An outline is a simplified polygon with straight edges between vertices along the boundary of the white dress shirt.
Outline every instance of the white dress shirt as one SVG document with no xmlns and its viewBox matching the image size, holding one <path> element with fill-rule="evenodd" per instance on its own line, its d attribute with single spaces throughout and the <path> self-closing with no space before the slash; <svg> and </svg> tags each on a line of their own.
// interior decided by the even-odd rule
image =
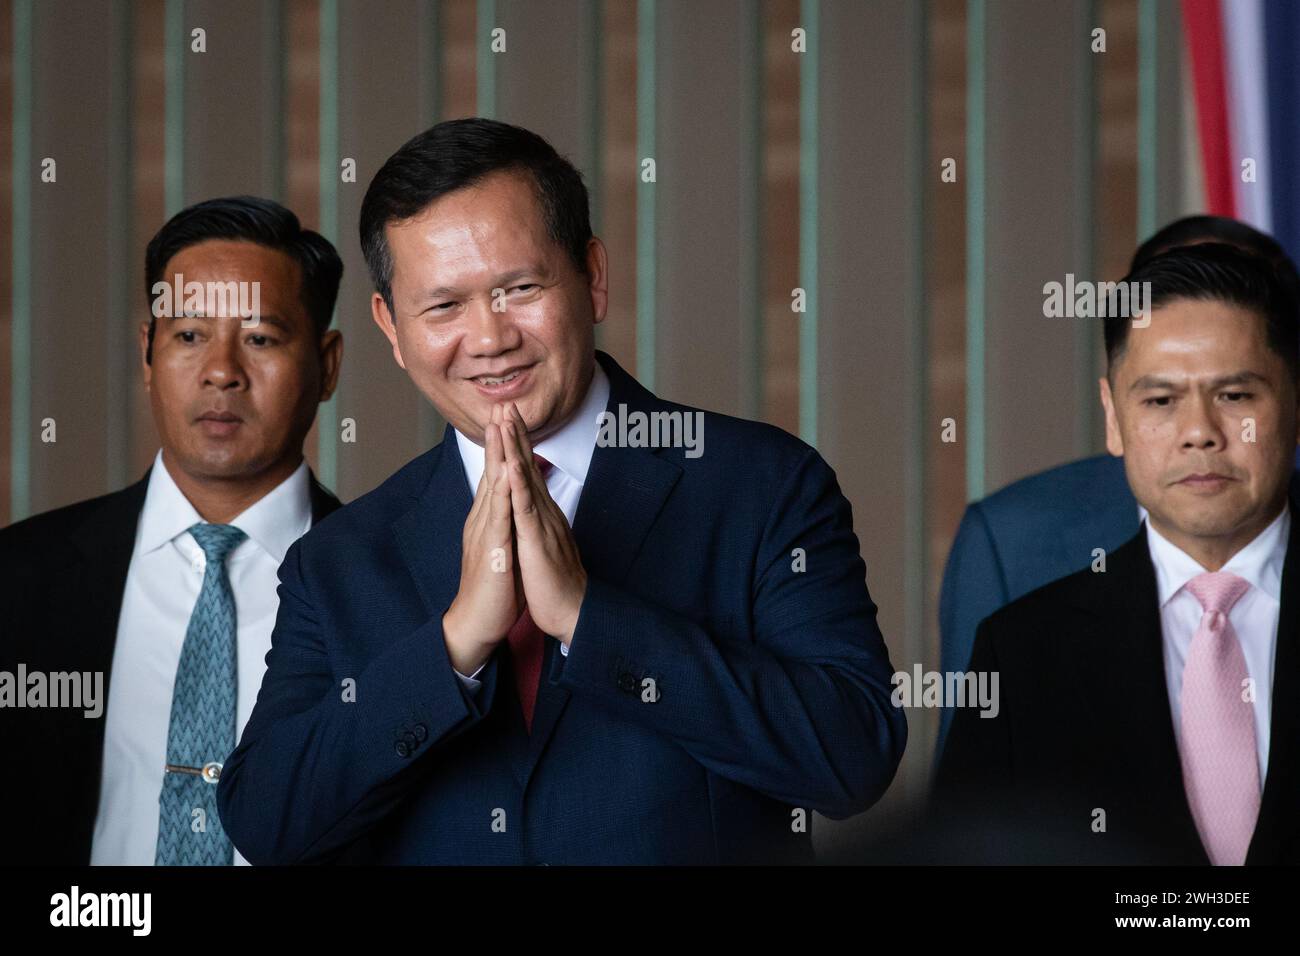
<svg viewBox="0 0 1300 956">
<path fill-rule="evenodd" d="M 1289 505 L 1258 535 L 1233 556 L 1220 570 L 1240 576 L 1251 585 L 1228 613 L 1229 620 L 1238 637 L 1255 693 L 1254 712 L 1258 761 L 1261 787 L 1266 777 L 1270 739 L 1271 692 L 1280 604 L 1280 588 L 1290 529 Z M 1155 570 L 1162 628 L 1166 681 L 1176 739 L 1181 750 L 1181 692 L 1184 664 L 1204 610 L 1197 599 L 1184 585 L 1207 570 L 1147 523 L 1148 545 Z"/>
<path fill-rule="evenodd" d="M 542 441 L 533 445 L 533 452 L 554 465 L 545 479 L 548 491 L 572 527 L 595 447 L 599 428 L 599 416 L 607 409 L 610 387 L 607 377 L 597 360 L 592 380 L 582 403 L 562 427 Z M 455 429 L 456 438 L 471 493 L 475 492 L 485 467 L 485 449 Z M 475 676 L 484 668 L 483 664 L 470 677 L 456 672 L 470 692 L 476 692 L 482 684 Z M 561 644 L 561 652 L 567 657 L 568 646 Z"/>
<path fill-rule="evenodd" d="M 158 452 L 150 477 L 125 586 L 112 665 L 106 720 L 100 795 L 91 851 L 91 865 L 153 865 L 159 826 L 159 809 L 174 684 L 189 620 L 199 595 L 205 569 L 204 552 L 186 529 L 203 520 L 172 479 Z M 289 546 L 310 528 L 312 518 L 308 464 L 304 461 L 292 475 L 230 522 L 248 535 L 225 558 L 236 609 L 237 665 L 236 740 L 250 716 L 262 679 L 278 606 L 277 571 Z M 248 865 L 237 849 L 232 856 L 236 865 Z"/>
</svg>

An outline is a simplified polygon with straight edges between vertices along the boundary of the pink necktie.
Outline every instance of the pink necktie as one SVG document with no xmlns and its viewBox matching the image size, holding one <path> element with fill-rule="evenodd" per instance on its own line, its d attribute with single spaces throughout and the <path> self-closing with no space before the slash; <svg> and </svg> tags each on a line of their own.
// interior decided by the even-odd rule
<svg viewBox="0 0 1300 956">
<path fill-rule="evenodd" d="M 1243 699 L 1248 672 L 1240 643 L 1227 613 L 1250 587 L 1247 581 L 1226 571 L 1199 574 L 1185 585 L 1202 606 L 1203 613 L 1184 666 L 1181 699 L 1181 759 L 1187 800 L 1206 851 L 1213 865 L 1243 865 L 1261 806 L 1253 704 Z"/>
<path fill-rule="evenodd" d="M 527 731 L 531 734 L 531 721 L 534 713 L 540 678 L 545 636 L 532 620 L 530 611 L 526 607 L 520 617 L 507 635 L 507 640 L 513 656 L 517 689 Z M 535 453 L 533 457 L 544 479 L 549 473 L 553 464 Z"/>
</svg>

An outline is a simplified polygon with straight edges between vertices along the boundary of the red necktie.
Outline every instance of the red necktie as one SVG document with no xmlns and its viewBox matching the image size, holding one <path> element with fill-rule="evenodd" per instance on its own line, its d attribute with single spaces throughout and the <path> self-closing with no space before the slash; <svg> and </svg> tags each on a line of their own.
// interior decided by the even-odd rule
<svg viewBox="0 0 1300 956">
<path fill-rule="evenodd" d="M 507 636 L 513 657 L 517 689 L 526 727 L 529 734 L 537 696 L 543 657 L 545 634 L 536 626 L 526 606 L 524 611 Z M 552 464 L 535 453 L 533 458 L 544 479 L 551 470 Z"/>
</svg>

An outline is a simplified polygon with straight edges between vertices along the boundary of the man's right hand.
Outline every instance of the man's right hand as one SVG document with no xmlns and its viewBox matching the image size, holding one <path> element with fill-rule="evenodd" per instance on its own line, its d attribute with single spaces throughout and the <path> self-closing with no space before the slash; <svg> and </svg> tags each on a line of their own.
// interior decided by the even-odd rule
<svg viewBox="0 0 1300 956">
<path fill-rule="evenodd" d="M 518 580 L 514 550 L 511 497 L 501 426 L 504 414 L 500 406 L 494 406 L 485 433 L 485 467 L 463 530 L 460 584 L 456 597 L 442 619 L 444 636 L 452 666 L 463 675 L 470 676 L 488 659 L 497 643 L 504 639 L 523 611 L 522 590 Z"/>
</svg>

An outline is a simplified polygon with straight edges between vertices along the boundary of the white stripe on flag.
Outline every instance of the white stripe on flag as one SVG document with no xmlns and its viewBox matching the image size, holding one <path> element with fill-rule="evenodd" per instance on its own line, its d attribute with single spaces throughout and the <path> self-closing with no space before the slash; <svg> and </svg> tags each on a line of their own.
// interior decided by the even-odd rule
<svg viewBox="0 0 1300 956">
<path fill-rule="evenodd" d="M 1225 53 L 1227 109 L 1232 142 L 1228 145 L 1233 172 L 1234 199 L 1239 218 L 1263 231 L 1271 231 L 1271 203 L 1269 169 L 1269 145 L 1267 112 L 1266 55 L 1264 36 L 1263 0 L 1221 0 Z M 1254 182 L 1243 182 L 1243 160 L 1254 160 Z"/>
</svg>

